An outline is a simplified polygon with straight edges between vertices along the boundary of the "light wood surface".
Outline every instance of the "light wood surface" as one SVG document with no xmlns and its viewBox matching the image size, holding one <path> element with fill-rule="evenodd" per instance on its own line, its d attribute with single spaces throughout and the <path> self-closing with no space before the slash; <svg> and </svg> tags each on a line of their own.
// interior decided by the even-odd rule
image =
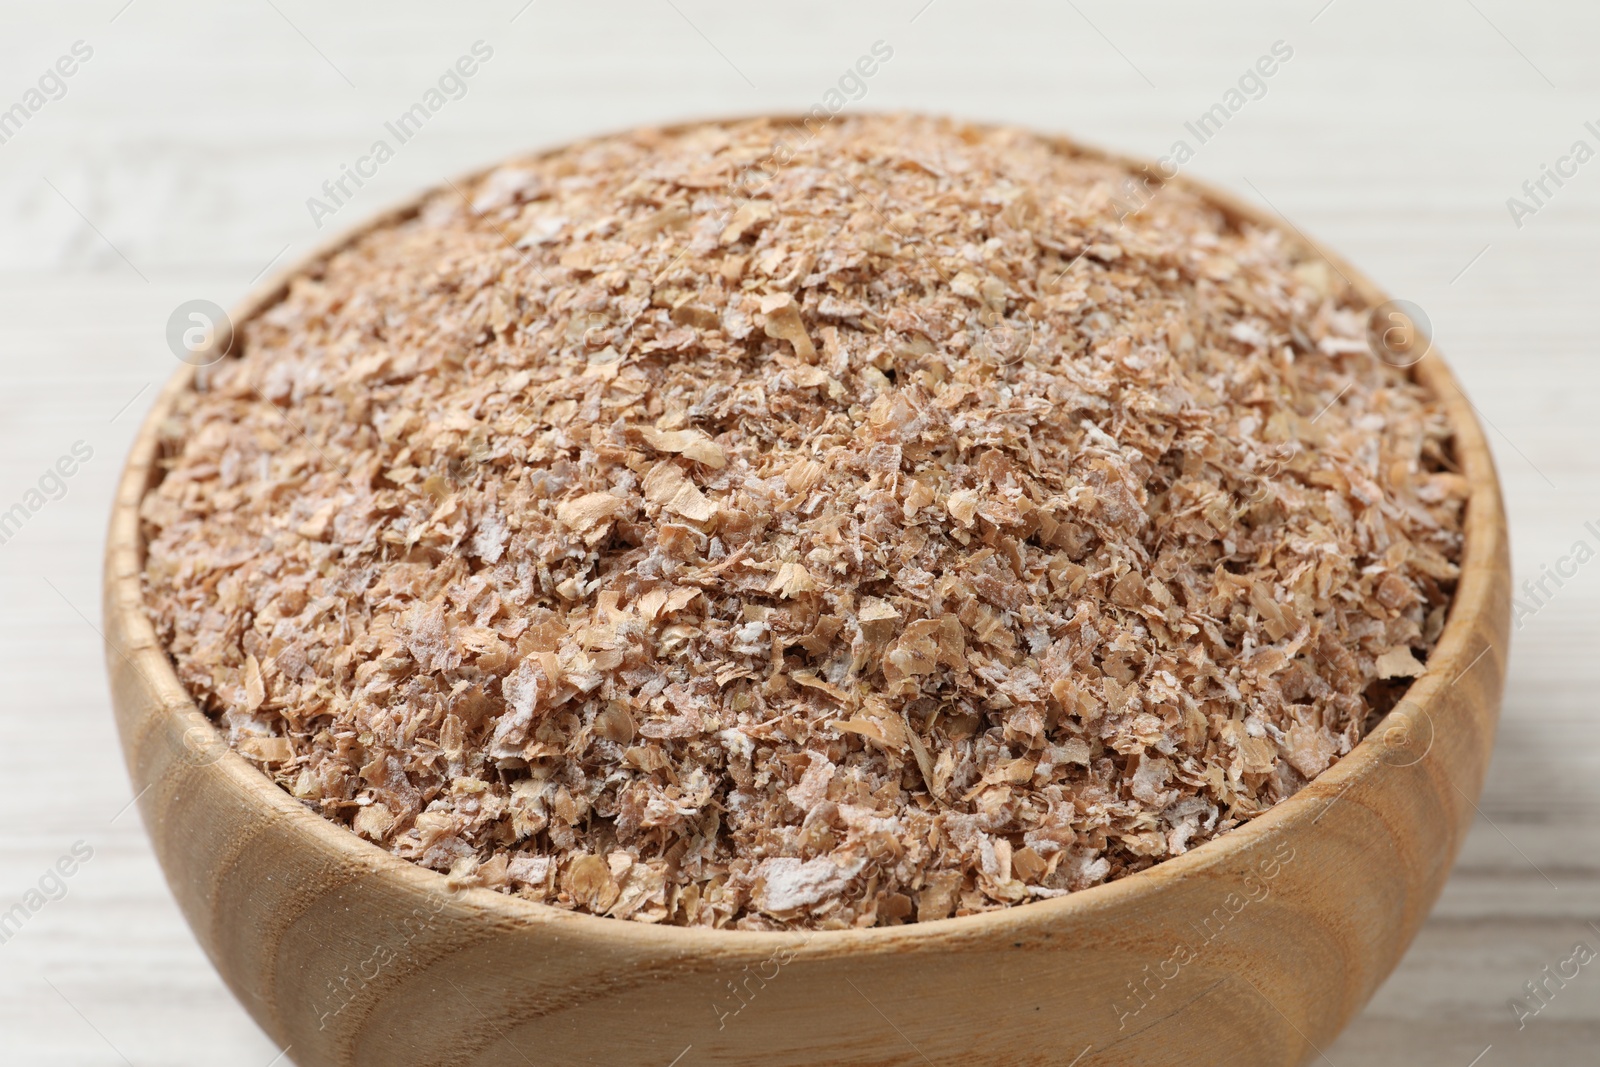
<svg viewBox="0 0 1600 1067">
<path fill-rule="evenodd" d="M 120 457 L 173 362 L 161 334 L 173 306 L 200 295 L 230 306 L 271 259 L 301 254 L 317 237 L 303 203 L 479 36 L 497 48 L 484 76 L 364 190 L 340 223 L 472 165 L 585 133 L 689 115 L 809 107 L 875 39 L 896 49 L 860 106 L 925 108 L 1067 131 L 1102 145 L 1158 155 L 1277 38 L 1293 42 L 1296 58 L 1188 167 L 1256 203 L 1271 205 L 1429 312 L 1464 387 L 1488 420 L 1508 502 L 1517 582 L 1556 562 L 1600 515 L 1592 303 L 1600 174 L 1591 163 L 1518 230 L 1504 202 L 1600 117 L 1593 53 L 1600 13 L 1575 4 L 1429 0 L 1400 7 L 1357 0 L 1305 3 L 1018 4 L 1008 19 L 977 3 L 823 4 L 760 12 L 708 0 L 584 7 L 510 2 L 456 14 L 422 4 L 237 5 L 114 2 L 0 7 L 0 98 L 7 106 L 76 39 L 92 42 L 96 56 L 0 153 L 0 501 L 13 503 L 79 439 L 95 455 L 0 553 L 0 653 L 11 697 L 0 711 L 0 772 L 10 787 L 0 842 L 0 908 L 20 899 L 79 840 L 95 853 L 0 952 L 0 1021 L 9 1060 L 34 1064 L 268 1064 L 281 1053 L 231 998 L 189 933 L 155 864 L 116 750 L 99 651 L 99 551 Z M 1590 966 L 1520 1030 L 1507 1002 L 1581 940 L 1600 943 L 1600 731 L 1595 715 L 1600 578 L 1587 564 L 1517 630 L 1495 758 L 1456 871 L 1408 955 L 1323 1061 L 1346 1067 L 1584 1063 L 1600 1041 L 1600 978 Z"/>
</svg>

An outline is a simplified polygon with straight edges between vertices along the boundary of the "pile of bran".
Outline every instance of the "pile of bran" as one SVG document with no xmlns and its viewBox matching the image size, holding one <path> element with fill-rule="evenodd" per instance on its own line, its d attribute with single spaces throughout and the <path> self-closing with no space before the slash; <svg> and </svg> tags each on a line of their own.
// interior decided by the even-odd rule
<svg viewBox="0 0 1600 1067">
<path fill-rule="evenodd" d="M 143 502 L 148 608 L 185 684 L 237 749 L 313 810 L 454 881 L 638 921 L 745 928 L 870 926 L 967 914 L 1093 886 L 1184 852 L 1288 798 L 1355 744 L 1427 658 L 1457 579 L 1463 497 L 1441 405 L 1367 347 L 1363 311 L 1334 269 L 1275 230 L 1239 223 L 1182 185 L 1165 186 L 1134 215 L 1118 202 L 1124 169 L 1024 132 L 904 116 L 845 118 L 814 128 L 754 120 L 608 137 L 503 167 L 430 196 L 416 217 L 380 227 L 291 281 L 285 298 L 243 326 L 238 356 L 203 372 L 163 427 L 162 479 Z"/>
</svg>

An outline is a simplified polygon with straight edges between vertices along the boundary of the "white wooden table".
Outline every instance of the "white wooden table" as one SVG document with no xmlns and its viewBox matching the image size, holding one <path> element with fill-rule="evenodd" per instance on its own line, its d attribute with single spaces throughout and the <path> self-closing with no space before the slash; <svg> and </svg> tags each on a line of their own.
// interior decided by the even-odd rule
<svg viewBox="0 0 1600 1067">
<path fill-rule="evenodd" d="M 1490 425 L 1509 498 L 1518 578 L 1536 577 L 1581 538 L 1600 549 L 1600 433 L 1594 280 L 1600 261 L 1600 159 L 1532 203 L 1520 189 L 1582 138 L 1598 151 L 1600 12 L 1592 4 L 1479 0 L 1111 3 L 815 2 L 763 9 L 715 0 L 641 0 L 604 6 L 497 0 L 448 14 L 438 5 L 256 0 L 113 0 L 47 5 L 0 4 L 0 110 L 20 101 L 78 40 L 93 54 L 0 145 L 0 511 L 35 499 L 41 506 L 0 547 L 0 778 L 8 797 L 0 832 L 0 912 L 31 900 L 42 905 L 0 947 L 0 1060 L 31 1065 L 267 1065 L 279 1056 L 211 971 L 171 901 L 133 810 L 110 719 L 97 632 L 101 530 L 119 460 L 158 382 L 175 367 L 163 335 L 172 308 L 196 296 L 229 305 L 266 266 L 300 254 L 321 236 L 304 205 L 478 39 L 495 49 L 479 74 L 333 220 L 342 227 L 419 187 L 518 150 L 630 125 L 692 116 L 809 108 L 879 39 L 895 50 L 854 108 L 919 108 L 1060 130 L 1124 151 L 1158 156 L 1279 39 L 1295 54 L 1196 156 L 1187 171 L 1267 202 L 1432 315 L 1438 339 Z M 1393 978 L 1325 1057 L 1338 1067 L 1595 1063 L 1600 1045 L 1600 960 L 1586 967 L 1520 1028 L 1509 1002 L 1582 943 L 1600 944 L 1600 654 L 1600 562 L 1570 577 L 1516 632 L 1502 732 L 1477 824 L 1439 907 Z M 36 499 L 27 495 L 79 441 L 93 456 Z M 1513 194 L 1538 208 L 1516 222 L 1505 201 Z M 70 878 L 48 874 L 78 844 Z"/>
</svg>

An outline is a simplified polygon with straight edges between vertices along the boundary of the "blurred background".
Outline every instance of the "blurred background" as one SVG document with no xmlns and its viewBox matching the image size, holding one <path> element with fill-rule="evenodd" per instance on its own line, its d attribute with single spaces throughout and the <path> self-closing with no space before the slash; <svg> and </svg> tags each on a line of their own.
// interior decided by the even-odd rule
<svg viewBox="0 0 1600 1067">
<path fill-rule="evenodd" d="M 639 124 L 812 107 L 928 111 L 1062 132 L 1120 152 L 1159 157 L 1181 137 L 1197 150 L 1183 171 L 1265 205 L 1354 262 L 1394 295 L 1419 304 L 1488 428 L 1505 482 L 1518 582 L 1561 571 L 1519 607 L 1501 736 L 1476 823 L 1440 905 L 1396 973 L 1324 1059 L 1341 1067 L 1592 1063 L 1600 1040 L 1600 960 L 1571 967 L 1579 943 L 1600 953 L 1600 565 L 1573 562 L 1576 541 L 1600 548 L 1596 267 L 1600 267 L 1600 7 L 1556 0 L 1256 0 L 1006 3 L 947 0 L 759 5 L 710 0 L 623 0 L 602 4 L 485 0 L 459 5 L 291 0 L 99 0 L 49 4 L 0 1 L 0 513 L 22 503 L 27 519 L 0 526 L 0 776 L 6 793 L 0 838 L 0 1060 L 26 1065 L 243 1065 L 288 1063 L 223 988 L 179 916 L 148 847 L 117 750 L 98 638 L 102 533 L 120 461 L 159 384 L 178 367 L 166 340 L 169 315 L 188 300 L 233 306 L 253 282 L 409 193 L 516 152 Z M 491 54 L 402 146 L 385 130 L 476 45 Z M 382 137 L 397 151 L 330 215 L 307 204 Z M 1247 95 L 1227 95 L 1273 46 L 1292 55 Z M 1232 116 L 1202 144 L 1186 126 L 1220 101 Z M 870 79 L 841 78 L 879 42 L 893 52 Z"/>
</svg>

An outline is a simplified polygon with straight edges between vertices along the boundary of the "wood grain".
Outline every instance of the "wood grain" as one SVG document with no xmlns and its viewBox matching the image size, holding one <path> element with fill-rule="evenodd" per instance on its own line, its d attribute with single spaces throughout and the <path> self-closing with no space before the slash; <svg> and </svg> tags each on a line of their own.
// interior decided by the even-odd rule
<svg viewBox="0 0 1600 1067">
<path fill-rule="evenodd" d="M 135 441 L 113 510 L 107 550 L 104 616 L 113 701 L 140 809 L 175 896 L 219 973 L 263 1028 L 305 1067 L 360 1067 L 398 1062 L 511 1065 L 535 1053 L 544 1064 L 666 1062 L 691 1047 L 698 1063 L 741 1065 L 961 1063 L 1013 1067 L 1065 1063 L 1077 1049 L 1093 1064 L 1182 1065 L 1225 1051 L 1232 1062 L 1289 1067 L 1316 1059 L 1386 979 L 1437 899 L 1470 822 L 1494 741 L 1510 617 L 1507 531 L 1493 462 L 1475 416 L 1438 353 L 1428 354 L 1414 372 L 1446 405 L 1470 495 L 1462 576 L 1446 628 L 1424 674 L 1376 732 L 1300 794 L 1244 827 L 1143 873 L 1080 893 L 991 913 L 905 927 L 822 933 L 760 933 L 655 927 L 571 913 L 484 890 L 450 891 L 443 876 L 402 861 L 305 809 L 223 744 L 180 686 L 141 606 L 138 504 L 155 475 L 159 426 L 193 375 L 186 370 L 168 382 Z M 1268 213 L 1198 185 L 1231 215 L 1300 238 Z M 272 281 L 236 312 L 238 323 L 270 306 L 284 289 Z M 1347 264 L 1330 259 L 1369 305 L 1385 297 Z"/>
</svg>

